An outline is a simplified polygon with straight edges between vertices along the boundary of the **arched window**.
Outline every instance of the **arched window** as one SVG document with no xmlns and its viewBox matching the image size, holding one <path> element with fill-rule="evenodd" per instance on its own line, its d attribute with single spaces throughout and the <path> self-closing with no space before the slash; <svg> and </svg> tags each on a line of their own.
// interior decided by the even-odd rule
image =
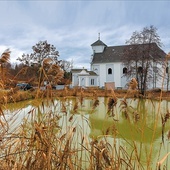
<svg viewBox="0 0 170 170">
<path fill-rule="evenodd" d="M 126 74 L 127 72 L 127 68 L 125 66 L 123 69 L 123 74 Z"/>
<path fill-rule="evenodd" d="M 94 85 L 94 79 L 91 79 L 91 85 Z"/>
<path fill-rule="evenodd" d="M 112 74 L 112 69 L 110 67 L 108 70 L 108 74 Z"/>
<path fill-rule="evenodd" d="M 166 68 L 166 73 L 170 72 L 169 71 L 169 68 L 167 66 Z"/>
<path fill-rule="evenodd" d="M 143 68 L 142 67 L 138 67 L 138 73 L 142 73 L 143 72 Z"/>
</svg>

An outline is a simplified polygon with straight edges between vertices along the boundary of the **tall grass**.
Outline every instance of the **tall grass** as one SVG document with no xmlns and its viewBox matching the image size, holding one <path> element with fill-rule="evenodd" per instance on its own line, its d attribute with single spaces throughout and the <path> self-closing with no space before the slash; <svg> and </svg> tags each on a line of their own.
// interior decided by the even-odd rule
<svg viewBox="0 0 170 170">
<path fill-rule="evenodd" d="M 36 99 L 32 100 L 30 109 L 25 111 L 25 115 L 23 120 L 21 123 L 17 124 L 19 114 L 22 109 L 15 111 L 8 115 L 5 112 L 8 106 L 7 102 L 11 101 L 16 102 L 25 99 L 23 95 L 29 95 L 31 96 L 29 92 L 18 91 L 18 89 L 12 89 L 8 91 L 1 90 L 1 95 L 3 95 L 4 99 L 0 106 L 0 170 L 87 170 L 141 170 L 164 169 L 168 170 L 167 164 L 169 153 L 168 148 L 166 154 L 162 156 L 161 154 L 161 150 L 164 146 L 164 139 L 169 140 L 170 132 L 169 130 L 167 138 L 165 135 L 165 128 L 170 118 L 169 110 L 165 113 L 161 113 L 161 99 L 159 102 L 158 112 L 154 114 L 155 115 L 155 120 L 151 130 L 153 131 L 152 136 L 149 136 L 149 146 L 144 145 L 146 137 L 145 133 L 148 116 L 144 113 L 145 105 L 145 100 L 136 99 L 139 95 L 137 89 L 137 83 L 135 79 L 130 82 L 128 91 L 125 94 L 124 98 L 118 100 L 118 98 L 113 90 L 111 92 L 106 104 L 107 108 L 106 117 L 107 118 L 112 120 L 112 126 L 108 125 L 104 127 L 101 135 L 97 136 L 89 136 L 88 129 L 92 128 L 93 124 L 89 120 L 87 115 L 82 113 L 84 108 L 85 95 L 83 89 L 74 89 L 74 101 L 70 102 L 67 97 L 63 97 L 58 100 L 54 99 L 52 93 L 53 93 L 52 89 L 48 88 L 42 92 L 39 88 L 35 91 L 36 95 Z M 154 155 L 153 150 L 155 137 L 160 116 L 162 121 L 162 141 L 160 142 L 160 146 L 157 146 L 158 152 L 157 164 L 153 164 L 152 160 Z M 117 116 L 117 108 L 121 109 L 119 115 L 122 117 L 128 127 L 126 127 L 130 135 L 130 140 L 120 133 L 119 128 L 119 119 Z M 95 114 L 95 111 L 101 104 L 96 91 L 94 90 L 91 96 L 93 102 L 90 109 L 89 114 Z M 140 142 L 136 141 L 135 134 L 136 130 L 140 135 Z M 63 96 L 67 95 L 69 92 L 66 88 L 63 92 Z M 44 74 L 44 79 L 48 79 L 41 67 L 41 73 Z M 126 99 L 129 94 L 135 98 L 130 99 Z M 130 105 L 133 101 L 137 102 L 135 106 Z M 39 86 L 40 88 L 42 80 L 39 79 Z"/>
<path fill-rule="evenodd" d="M 140 148 L 132 135 L 131 138 L 131 142 L 122 136 L 122 145 L 119 141 L 117 137 L 121 135 L 116 128 L 109 127 L 102 136 L 89 138 L 87 130 L 87 127 L 91 127 L 89 120 L 84 114 L 80 114 L 83 108 L 85 97 L 82 90 L 80 97 L 75 98 L 75 102 L 71 102 L 65 97 L 60 102 L 51 98 L 45 98 L 42 100 L 37 100 L 32 102 L 32 107 L 26 114 L 24 120 L 21 125 L 18 126 L 13 129 L 14 124 L 17 119 L 17 112 L 9 119 L 6 118 L 2 108 L 1 113 L 1 132 L 0 159 L 1 169 L 6 170 L 11 169 L 24 170 L 62 169 L 60 170 L 70 169 L 77 170 L 81 169 L 98 170 L 119 170 L 123 169 L 133 170 L 152 169 L 152 156 L 144 147 L 142 142 Z M 129 126 L 139 121 L 144 115 L 131 106 L 129 101 L 126 98 L 122 99 L 122 103 L 118 105 L 117 99 L 113 91 L 112 93 L 112 97 L 108 98 L 106 115 L 114 119 L 113 120 L 114 124 L 118 124 L 115 116 L 116 114 L 116 107 L 120 107 L 122 114 L 129 123 Z M 91 109 L 94 110 L 101 104 L 97 97 L 94 95 L 92 107 Z M 162 158 L 158 158 L 158 165 L 153 166 L 160 169 L 164 161 L 166 162 L 168 155 Z M 150 161 L 148 165 L 142 160 L 141 156 L 145 151 L 145 154 Z M 165 126 L 168 121 L 169 116 L 168 112 L 163 119 Z M 146 127 L 140 127 L 141 135 L 145 128 Z M 123 146 L 130 146 L 130 150 Z M 164 165 L 164 170 L 169 168 Z M 151 141 L 150 146 L 153 145 L 153 141 Z"/>
</svg>

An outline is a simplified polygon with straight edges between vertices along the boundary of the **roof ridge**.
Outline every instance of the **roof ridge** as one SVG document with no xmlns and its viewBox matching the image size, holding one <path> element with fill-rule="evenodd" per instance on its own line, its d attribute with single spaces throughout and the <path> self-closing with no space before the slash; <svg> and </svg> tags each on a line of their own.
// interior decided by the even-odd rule
<svg viewBox="0 0 170 170">
<path fill-rule="evenodd" d="M 158 44 L 154 42 L 151 43 L 147 43 L 139 44 L 131 44 L 117 45 L 107 46 L 107 48 L 112 47 L 122 47 L 129 46 L 142 45 L 154 44 Z"/>
<path fill-rule="evenodd" d="M 91 46 L 93 46 L 101 45 L 108 46 L 100 40 L 98 40 L 91 44 Z"/>
</svg>

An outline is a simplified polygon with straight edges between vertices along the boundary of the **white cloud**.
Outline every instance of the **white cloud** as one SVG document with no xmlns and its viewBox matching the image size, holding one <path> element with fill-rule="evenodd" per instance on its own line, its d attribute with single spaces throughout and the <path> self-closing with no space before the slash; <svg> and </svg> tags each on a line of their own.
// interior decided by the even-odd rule
<svg viewBox="0 0 170 170">
<path fill-rule="evenodd" d="M 39 42 L 41 40 L 46 40 L 55 46 L 59 52 L 60 56 L 60 59 L 69 60 L 74 59 L 74 65 L 82 67 L 88 66 L 89 68 L 92 51 L 90 45 L 98 39 L 98 34 L 100 31 L 101 40 L 108 45 L 120 45 L 125 44 L 125 41 L 130 38 L 133 32 L 137 30 L 141 30 L 143 27 L 152 25 L 152 24 L 158 28 L 158 32 L 164 45 L 163 50 L 170 51 L 170 34 L 168 29 L 170 22 L 169 23 L 170 13 L 166 12 L 169 10 L 169 3 L 165 1 L 146 2 L 140 1 L 137 2 L 133 1 L 0 1 L 0 16 L 4 16 L 0 18 L 1 25 L 0 30 L 0 50 L 3 51 L 4 47 L 11 48 L 11 60 L 13 61 L 24 53 L 32 53 L 32 46 Z"/>
<path fill-rule="evenodd" d="M 11 53 L 10 60 L 11 63 L 19 63 L 16 59 L 23 54 L 23 51 L 13 48 L 15 47 L 9 46 L 4 46 L 0 45 L 0 56 L 6 49 L 10 49 Z"/>
</svg>

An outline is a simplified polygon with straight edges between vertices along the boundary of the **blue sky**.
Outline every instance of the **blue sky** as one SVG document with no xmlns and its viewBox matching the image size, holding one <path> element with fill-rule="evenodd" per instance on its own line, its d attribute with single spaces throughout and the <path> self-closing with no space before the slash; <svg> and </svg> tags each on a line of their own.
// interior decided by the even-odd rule
<svg viewBox="0 0 170 170">
<path fill-rule="evenodd" d="M 16 59 L 24 53 L 32 53 L 32 46 L 41 41 L 46 40 L 55 46 L 59 52 L 60 56 L 59 59 L 64 60 L 73 61 L 73 66 L 76 68 L 81 68 L 83 67 L 90 68 L 91 55 L 92 53 L 91 44 L 98 39 L 98 34 L 100 31 L 100 37 L 103 42 L 109 46 L 116 45 L 124 45 L 126 40 L 130 39 L 133 32 L 142 30 L 144 27 L 152 25 L 155 26 L 163 44 L 162 48 L 167 54 L 170 50 L 170 1 L 157 0 L 157 1 L 149 0 L 142 1 L 116 0 L 99 0 L 72 0 L 74 1 L 66 0 L 29 0 L 17 0 L 19 1 L 11 0 L 0 0 L 0 54 L 7 48 L 11 48 L 11 62 L 16 62 Z"/>
</svg>

